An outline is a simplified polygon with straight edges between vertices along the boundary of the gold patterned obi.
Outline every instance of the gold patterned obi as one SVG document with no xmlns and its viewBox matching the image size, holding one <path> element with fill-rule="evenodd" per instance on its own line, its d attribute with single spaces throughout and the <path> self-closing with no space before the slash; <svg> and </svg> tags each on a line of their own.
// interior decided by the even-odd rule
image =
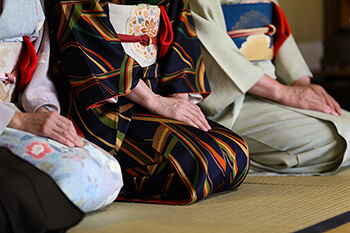
<svg viewBox="0 0 350 233">
<path fill-rule="evenodd" d="M 122 5 L 109 3 L 110 19 L 111 23 L 116 31 L 126 54 L 127 54 L 139 63 L 141 67 L 146 67 L 155 63 L 157 59 L 158 46 L 158 35 L 160 23 L 161 9 L 157 6 L 143 4 L 137 5 Z"/>
<path fill-rule="evenodd" d="M 14 92 L 16 84 L 15 79 L 11 82 L 9 79 L 8 74 L 14 73 L 18 67 L 19 60 L 22 49 L 22 42 L 0 42 L 0 102 L 12 102 L 14 96 Z"/>
</svg>

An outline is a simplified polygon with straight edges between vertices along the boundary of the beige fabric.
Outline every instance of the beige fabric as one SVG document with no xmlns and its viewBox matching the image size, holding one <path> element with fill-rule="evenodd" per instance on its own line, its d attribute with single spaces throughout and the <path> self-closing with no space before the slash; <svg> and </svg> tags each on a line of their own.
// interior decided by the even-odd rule
<svg viewBox="0 0 350 233">
<path fill-rule="evenodd" d="M 316 118 L 305 116 L 305 114 L 262 99 L 247 95 L 244 101 L 242 109 L 233 127 L 234 131 L 241 135 L 249 145 L 251 162 L 251 169 L 255 171 L 302 174 L 313 174 L 329 172 L 333 172 L 338 169 L 343 159 L 343 154 L 346 147 L 346 144 L 342 137 L 338 134 L 331 122 L 320 120 Z"/>
<path fill-rule="evenodd" d="M 350 194 L 350 169 L 346 169 L 333 176 L 269 177 L 248 177 L 244 183 L 235 191 L 224 192 L 194 204 L 181 206 L 133 203 L 114 203 L 104 210 L 90 214 L 77 226 L 68 231 L 68 233 L 152 233 L 158 232 L 169 233 L 191 232 L 196 233 L 225 233 L 240 232 L 244 233 L 259 232 L 272 233 L 270 232 L 288 233 L 297 231 L 349 211 Z"/>
<path fill-rule="evenodd" d="M 4 73 L 11 73 L 15 70 L 19 60 L 22 47 L 22 43 L 21 42 L 17 42 L 9 43 L 4 42 L 0 43 L 0 71 Z M 12 101 L 15 87 L 15 83 L 10 83 L 6 84 L 2 81 L 0 79 L 0 102 L 3 102 L 8 103 Z"/>
</svg>

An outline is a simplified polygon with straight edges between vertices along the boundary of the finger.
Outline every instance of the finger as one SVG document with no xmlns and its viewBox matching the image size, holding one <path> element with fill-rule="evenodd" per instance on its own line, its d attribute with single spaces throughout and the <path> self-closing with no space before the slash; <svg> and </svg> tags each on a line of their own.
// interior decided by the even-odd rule
<svg viewBox="0 0 350 233">
<path fill-rule="evenodd" d="M 60 120 L 59 121 L 55 121 L 56 123 L 56 127 L 52 130 L 55 131 L 57 133 L 61 134 L 63 138 L 64 138 L 75 145 L 73 146 L 77 146 L 79 147 L 83 146 L 83 143 L 79 136 L 77 134 L 76 130 L 74 126 L 70 120 L 64 117 L 60 116 Z"/>
<path fill-rule="evenodd" d="M 338 102 L 330 95 L 327 92 L 323 87 L 315 85 L 312 86 L 312 87 L 315 92 L 324 99 L 325 103 L 331 108 L 331 110 L 330 114 L 337 116 L 342 115 L 341 108 Z"/>
<path fill-rule="evenodd" d="M 194 116 L 185 116 L 185 120 L 183 121 L 190 122 L 190 126 L 191 125 L 195 127 L 204 131 L 208 131 L 209 130 L 206 126 L 206 125 L 202 123 L 203 122 L 199 120 L 199 119 Z"/>
<path fill-rule="evenodd" d="M 65 128 L 78 138 L 77 132 L 75 126 L 74 128 L 73 122 L 69 119 L 63 116 L 59 115 L 60 120 L 56 122 L 62 122 L 64 124 L 63 128 Z"/>
<path fill-rule="evenodd" d="M 206 119 L 205 120 L 199 119 L 195 122 L 199 127 L 200 129 L 206 132 L 210 130 L 211 128 Z"/>
<path fill-rule="evenodd" d="M 180 107 L 177 108 L 177 114 L 174 115 L 174 119 L 178 120 L 187 124 L 198 129 L 200 129 L 206 131 L 207 131 L 206 127 L 199 121 L 197 116 L 197 112 L 193 110 L 194 109 L 186 104 L 185 104 Z"/>
<path fill-rule="evenodd" d="M 61 127 L 59 131 L 58 131 L 62 136 L 63 137 L 70 142 L 74 144 L 74 146 L 81 147 L 83 146 L 83 143 L 81 139 L 76 133 L 69 130 L 63 130 Z"/>
<path fill-rule="evenodd" d="M 330 114 L 332 113 L 332 109 L 326 103 L 323 98 L 318 97 L 318 98 L 314 96 L 313 98 L 308 98 L 308 100 L 305 106 L 304 106 L 301 108 L 309 109 L 325 113 Z"/>
<path fill-rule="evenodd" d="M 197 115 L 197 120 L 196 122 L 200 123 L 203 127 L 200 128 L 204 130 L 204 131 L 208 131 L 211 130 L 211 126 L 209 124 L 207 120 L 203 114 L 200 114 L 199 118 Z"/>
<path fill-rule="evenodd" d="M 324 99 L 324 100 L 331 110 L 330 114 L 337 116 L 341 115 L 341 108 L 338 102 L 324 90 L 321 93 L 321 94 Z"/>
<path fill-rule="evenodd" d="M 69 147 L 75 147 L 75 144 L 73 142 L 63 135 L 57 132 L 53 131 L 50 135 L 50 138 L 59 142 Z"/>
<path fill-rule="evenodd" d="M 66 118 L 65 117 L 66 121 L 66 127 L 67 129 L 71 134 L 74 138 L 80 141 L 81 141 L 80 138 L 77 133 L 76 129 L 73 124 L 72 121 Z"/>
<path fill-rule="evenodd" d="M 73 147 L 79 147 L 83 146 L 83 143 L 81 139 L 77 136 L 68 131 L 63 129 L 64 128 L 57 128 L 53 129 L 53 134 L 55 138 L 52 138 L 68 146 Z"/>
<path fill-rule="evenodd" d="M 333 113 L 332 114 L 336 116 L 341 115 L 342 115 L 341 108 L 338 102 L 331 96 L 327 93 L 326 94 L 327 102 L 329 106 L 333 109 Z"/>
<path fill-rule="evenodd" d="M 342 110 L 340 105 L 336 100 L 335 103 L 336 101 L 335 109 L 339 116 L 340 115 L 341 117 L 342 113 Z"/>
<path fill-rule="evenodd" d="M 330 106 L 323 104 L 317 104 L 319 105 L 314 105 L 313 111 L 314 110 L 319 111 L 327 114 L 331 114 L 334 115 L 334 111 Z"/>
<path fill-rule="evenodd" d="M 211 129 L 211 127 L 208 122 L 205 116 L 201 110 L 198 106 L 190 102 L 189 110 L 191 114 L 192 115 L 188 116 L 192 121 L 195 124 L 201 129 L 205 131 L 207 131 Z"/>
<path fill-rule="evenodd" d="M 331 98 L 327 99 L 328 106 L 332 109 L 332 110 L 331 114 L 335 116 L 337 116 L 341 115 L 341 111 L 340 106 L 333 98 Z"/>
</svg>

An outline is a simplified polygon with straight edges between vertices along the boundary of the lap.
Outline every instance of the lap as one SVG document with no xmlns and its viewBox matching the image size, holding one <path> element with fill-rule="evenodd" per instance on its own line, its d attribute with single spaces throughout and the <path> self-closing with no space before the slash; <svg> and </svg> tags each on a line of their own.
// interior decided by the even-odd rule
<svg viewBox="0 0 350 233">
<path fill-rule="evenodd" d="M 191 202 L 201 199 L 210 194 L 218 191 L 222 188 L 231 189 L 239 185 L 242 181 L 247 173 L 249 161 L 247 148 L 244 141 L 237 135 L 230 130 L 214 122 L 210 122 L 212 130 L 205 132 L 177 121 L 157 116 L 145 115 L 136 113 L 133 117 L 130 126 L 117 157 L 121 165 L 123 172 L 126 188 L 132 182 L 138 181 L 138 188 L 147 189 L 148 184 L 150 184 L 154 181 L 160 181 L 153 183 L 154 188 L 149 187 L 150 190 L 159 190 L 158 195 L 164 196 L 171 196 L 171 184 L 177 183 L 178 185 L 182 182 L 186 190 L 187 198 L 191 195 L 190 200 L 184 201 Z M 165 195 L 163 190 L 167 190 L 170 192 Z M 130 182 L 126 181 L 130 178 Z"/>
<path fill-rule="evenodd" d="M 330 122 L 306 115 L 302 113 L 262 99 L 247 95 L 240 113 L 233 127 L 233 129 L 243 137 L 247 142 L 249 146 L 251 155 L 253 170 L 256 165 L 261 165 L 260 169 L 267 169 L 275 171 L 295 172 L 299 173 L 325 172 L 333 169 L 340 164 L 345 147 L 345 142 L 338 133 L 334 125 Z"/>
<path fill-rule="evenodd" d="M 117 196 L 122 185 L 121 171 L 118 163 L 112 156 L 85 140 L 83 148 L 69 148 L 53 140 L 10 128 L 6 128 L 0 136 L 0 146 L 8 148 L 14 154 L 22 159 L 27 161 L 49 175 L 72 202 L 86 212 L 92 211 L 103 207 L 111 203 Z"/>
</svg>

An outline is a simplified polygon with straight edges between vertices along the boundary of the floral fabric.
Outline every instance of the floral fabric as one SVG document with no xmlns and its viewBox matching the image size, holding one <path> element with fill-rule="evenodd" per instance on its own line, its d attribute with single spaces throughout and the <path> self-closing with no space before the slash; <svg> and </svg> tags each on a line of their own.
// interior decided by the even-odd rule
<svg viewBox="0 0 350 233">
<path fill-rule="evenodd" d="M 6 73 L 12 73 L 16 68 L 22 49 L 22 43 L 20 42 L 0 42 L 0 102 L 5 102 L 7 103 L 12 102 L 15 88 L 15 82 L 11 83 L 12 82 L 6 83 L 7 78 L 5 74 Z"/>
<path fill-rule="evenodd" d="M 81 148 L 69 148 L 53 140 L 47 138 L 36 136 L 32 134 L 14 129 L 6 128 L 0 136 L 0 146 L 7 148 L 13 153 L 19 157 L 29 162 L 44 172 L 51 176 L 68 198 L 84 212 L 88 212 L 102 208 L 108 205 L 116 199 L 123 184 L 120 166 L 116 159 L 93 144 L 84 139 L 84 146 Z"/>
</svg>

